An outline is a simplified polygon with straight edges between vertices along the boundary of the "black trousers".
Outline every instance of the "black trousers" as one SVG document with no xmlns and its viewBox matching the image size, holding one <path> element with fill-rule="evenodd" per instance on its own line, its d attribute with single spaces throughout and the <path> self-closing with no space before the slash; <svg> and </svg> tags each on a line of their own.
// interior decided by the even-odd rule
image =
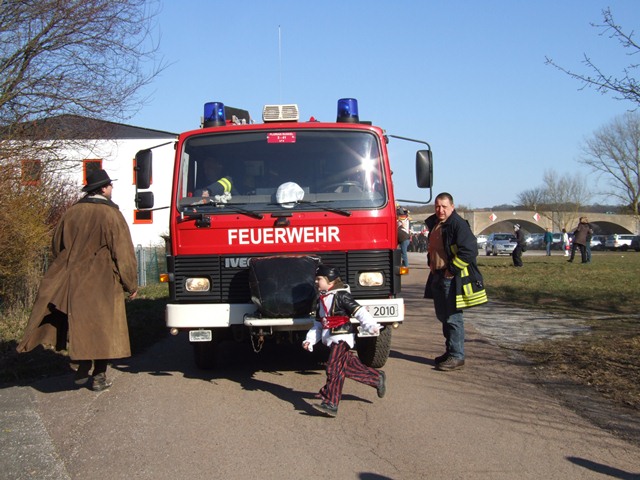
<svg viewBox="0 0 640 480">
<path fill-rule="evenodd" d="M 571 252 L 570 260 L 568 261 L 573 261 L 575 254 L 576 248 L 579 248 L 581 253 L 581 259 L 582 263 L 586 263 L 587 262 L 586 249 L 585 245 L 580 244 L 576 244 L 575 241 L 572 245 Z"/>
<path fill-rule="evenodd" d="M 88 375 L 93 363 L 93 371 L 92 375 L 95 376 L 98 374 L 106 372 L 108 364 L 108 360 L 79 360 L 78 363 L 78 369 L 77 371 L 79 376 Z"/>
<path fill-rule="evenodd" d="M 523 250 L 521 245 L 517 244 L 512 253 L 513 265 L 519 267 L 523 266 L 522 257 Z"/>
</svg>

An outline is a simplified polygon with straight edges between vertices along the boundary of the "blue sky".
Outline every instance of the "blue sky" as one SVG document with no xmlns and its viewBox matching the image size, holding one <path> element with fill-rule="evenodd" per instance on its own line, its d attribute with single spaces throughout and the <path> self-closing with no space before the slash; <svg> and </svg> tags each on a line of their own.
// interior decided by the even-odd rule
<svg viewBox="0 0 640 480">
<path fill-rule="evenodd" d="M 367 0 L 310 2 L 302 0 L 164 0 L 157 22 L 161 54 L 170 66 L 143 92 L 150 99 L 128 124 L 176 132 L 198 128 L 204 102 L 217 101 L 246 110 L 260 122 L 263 104 L 298 103 L 301 119 L 335 120 L 337 98 L 350 97 L 358 99 L 361 120 L 369 120 L 392 134 L 429 141 L 434 154 L 434 195 L 444 190 L 452 193 L 457 205 L 479 208 L 515 203 L 519 192 L 542 185 L 543 171 L 551 168 L 560 174 L 589 173 L 577 160 L 584 139 L 635 105 L 589 89 L 545 63 L 545 55 L 569 69 L 586 72 L 581 63 L 585 53 L 606 72 L 618 76 L 624 67 L 640 58 L 630 58 L 616 40 L 600 34 L 590 23 L 602 23 L 602 9 L 610 7 L 616 21 L 627 32 L 640 28 L 640 3 L 635 0 L 596 1 L 586 0 L 387 1 Z M 428 193 L 415 187 L 414 154 L 417 145 L 393 140 L 389 145 L 397 197 L 425 201 Z M 596 177 L 586 176 L 590 183 L 596 184 Z"/>
</svg>

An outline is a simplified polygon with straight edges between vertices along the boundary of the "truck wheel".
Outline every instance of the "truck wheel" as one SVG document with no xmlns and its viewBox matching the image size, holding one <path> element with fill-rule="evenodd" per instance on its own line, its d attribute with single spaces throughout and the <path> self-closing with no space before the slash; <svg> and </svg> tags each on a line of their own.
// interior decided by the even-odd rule
<svg viewBox="0 0 640 480">
<path fill-rule="evenodd" d="M 217 359 L 217 343 L 214 338 L 211 342 L 192 342 L 195 363 L 198 368 L 204 370 L 212 370 L 216 367 Z"/>
<path fill-rule="evenodd" d="M 373 368 L 380 368 L 385 365 L 390 353 L 391 341 L 391 328 L 388 326 L 381 330 L 380 335 L 376 337 L 357 337 L 356 346 L 359 358 L 364 364 Z"/>
</svg>

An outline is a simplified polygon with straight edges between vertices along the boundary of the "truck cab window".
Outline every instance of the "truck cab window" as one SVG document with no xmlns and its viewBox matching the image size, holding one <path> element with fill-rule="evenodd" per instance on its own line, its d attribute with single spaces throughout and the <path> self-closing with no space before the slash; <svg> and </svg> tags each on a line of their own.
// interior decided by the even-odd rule
<svg viewBox="0 0 640 480">
<path fill-rule="evenodd" d="M 302 188 L 304 195 L 305 211 L 316 202 L 331 203 L 334 208 L 352 209 L 382 207 L 386 202 L 386 193 L 383 188 L 380 146 L 375 136 L 365 131 L 317 131 L 305 129 L 287 132 L 282 142 L 270 141 L 265 132 L 251 132 L 197 135 L 185 142 L 182 158 L 180 183 L 184 186 L 179 192 L 178 205 L 194 206 L 198 198 L 222 195 L 221 187 L 231 187 L 226 198 L 216 197 L 217 201 L 241 204 L 246 208 L 257 211 L 279 210 L 274 197 L 279 186 L 288 182 L 294 182 Z M 201 205 L 207 205 L 209 209 L 212 203 L 204 200 Z"/>
</svg>

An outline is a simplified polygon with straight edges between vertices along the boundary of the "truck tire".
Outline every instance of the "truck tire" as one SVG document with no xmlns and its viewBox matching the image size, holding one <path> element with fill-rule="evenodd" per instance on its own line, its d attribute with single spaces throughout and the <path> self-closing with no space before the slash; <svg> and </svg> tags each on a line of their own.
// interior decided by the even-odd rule
<svg viewBox="0 0 640 480">
<path fill-rule="evenodd" d="M 198 368 L 202 370 L 211 370 L 215 369 L 217 362 L 217 356 L 218 346 L 215 338 L 209 342 L 192 342 L 195 363 Z"/>
<path fill-rule="evenodd" d="M 386 327 L 380 331 L 380 335 L 376 337 L 357 337 L 356 346 L 359 358 L 364 364 L 373 368 L 380 368 L 385 365 L 390 353 L 391 341 L 391 327 Z"/>
</svg>

